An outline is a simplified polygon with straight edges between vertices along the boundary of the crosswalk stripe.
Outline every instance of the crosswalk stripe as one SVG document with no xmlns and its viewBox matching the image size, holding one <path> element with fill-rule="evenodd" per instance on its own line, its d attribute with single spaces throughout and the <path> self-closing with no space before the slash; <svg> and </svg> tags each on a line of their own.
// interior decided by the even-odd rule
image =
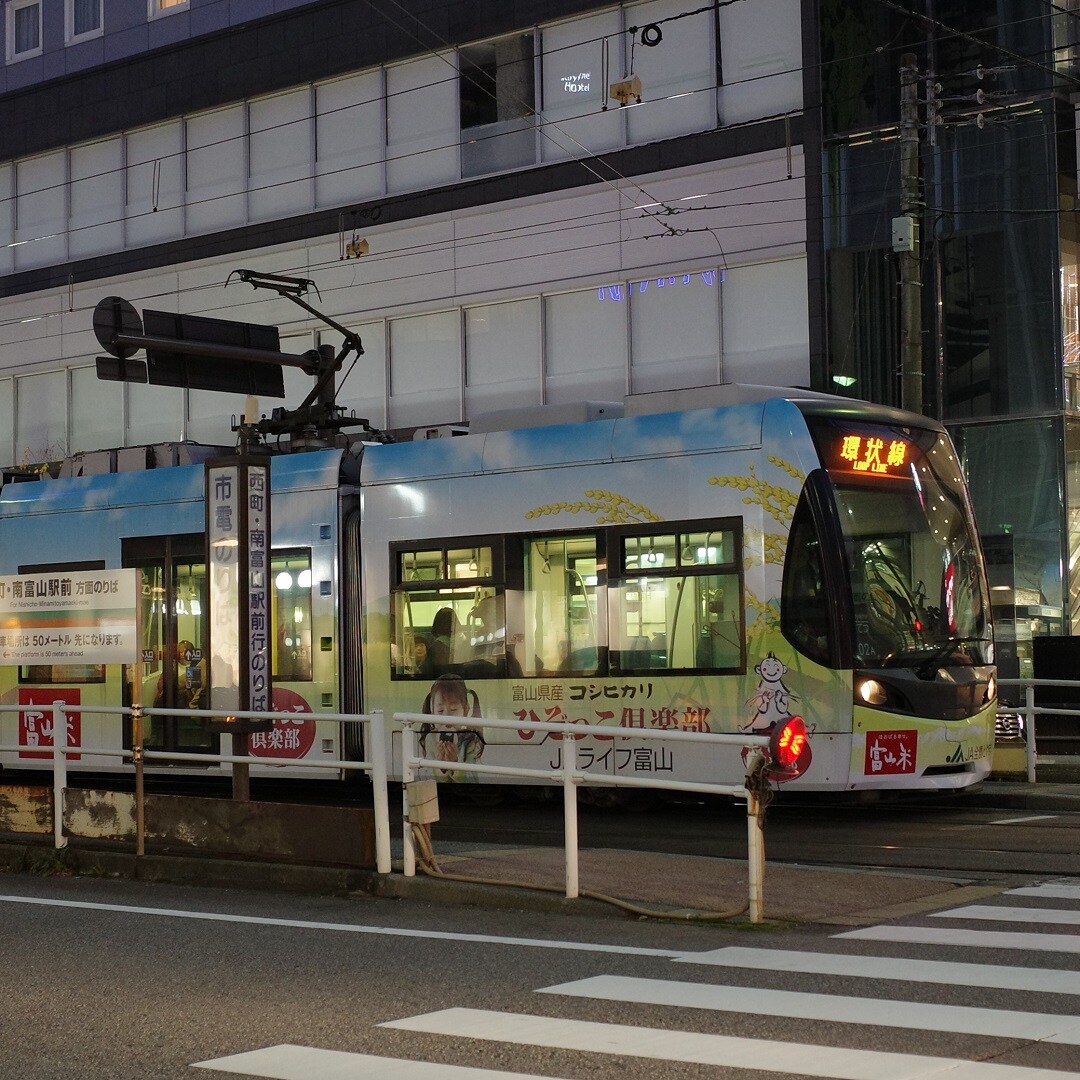
<svg viewBox="0 0 1080 1080">
<path fill-rule="evenodd" d="M 1000 819 L 987 823 L 993 825 L 1003 825 L 1024 824 L 1035 821 L 1054 819 L 1059 815 L 1047 814 L 1042 815 L 1028 815 L 1020 818 Z"/>
<path fill-rule="evenodd" d="M 1080 886 L 1054 883 L 1045 883 L 1038 886 L 1017 888 L 1009 890 L 1005 895 L 1035 896 L 1048 898 L 1080 900 Z"/>
<path fill-rule="evenodd" d="M 274 1080 L 396 1080 L 553 1080 L 553 1078 L 520 1073 L 376 1056 L 289 1044 L 282 1044 L 220 1058 L 194 1063 L 192 1067 L 228 1073 L 256 1076 Z"/>
<path fill-rule="evenodd" d="M 673 958 L 683 955 L 684 951 L 587 942 L 563 941 L 551 938 L 522 938 L 447 931 L 414 929 L 255 916 L 181 909 L 171 909 L 14 895 L 0 895 L 0 904 L 18 904 L 86 910 L 114 914 L 129 914 L 308 930 L 326 931 L 429 940 L 464 942 L 571 951 L 665 958 Z"/>
<path fill-rule="evenodd" d="M 674 962 L 766 971 L 847 976 L 872 979 L 943 984 L 953 986 L 988 987 L 1015 990 L 1080 995 L 1080 979 L 1074 971 L 1038 968 L 1024 968 L 999 965 L 795 951 L 731 946 L 704 953 L 688 954 L 677 958 Z"/>
<path fill-rule="evenodd" d="M 1080 935 L 986 931 L 957 928 L 915 927 L 892 925 L 881 925 L 844 932 L 834 936 L 839 938 L 950 946 L 1025 950 L 1029 951 L 1080 954 Z"/>
<path fill-rule="evenodd" d="M 1080 910 L 1070 910 L 983 905 L 967 905 L 952 909 L 930 913 L 929 917 L 1014 922 L 1048 925 L 1080 925 Z"/>
<path fill-rule="evenodd" d="M 655 1005 L 666 1005 L 766 1016 L 972 1034 L 1080 1045 L 1080 1019 L 1072 1016 L 846 996 L 608 975 L 601 975 L 543 988 L 543 993 Z"/>
<path fill-rule="evenodd" d="M 1076 1073 L 1005 1064 L 978 1062 L 950 1058 L 853 1049 L 563 1019 L 473 1009 L 453 1008 L 380 1024 L 385 1028 L 509 1043 L 642 1058 L 848 1080 L 943 1080 L 990 1080 L 1076 1080 Z"/>
</svg>

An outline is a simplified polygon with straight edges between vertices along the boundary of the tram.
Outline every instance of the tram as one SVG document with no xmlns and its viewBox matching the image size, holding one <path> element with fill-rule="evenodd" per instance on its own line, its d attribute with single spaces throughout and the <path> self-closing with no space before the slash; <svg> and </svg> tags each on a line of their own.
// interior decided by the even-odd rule
<svg viewBox="0 0 1080 1080">
<path fill-rule="evenodd" d="M 468 434 L 391 443 L 352 438 L 323 448 L 277 446 L 271 456 L 270 653 L 274 707 L 296 718 L 248 736 L 254 774 L 290 757 L 304 776 L 303 761 L 363 756 L 352 727 L 319 716 L 345 712 L 431 712 L 423 752 L 443 759 L 557 770 L 561 740 L 483 726 L 483 718 L 558 720 L 611 726 L 612 735 L 577 740 L 578 765 L 593 772 L 694 781 L 738 779 L 743 764 L 732 754 L 729 777 L 695 744 L 635 740 L 634 729 L 659 727 L 722 733 L 763 733 L 798 714 L 810 735 L 792 788 L 815 791 L 963 788 L 988 776 L 993 749 L 996 688 L 987 580 L 965 482 L 945 428 L 922 416 L 802 391 L 727 385 L 687 410 L 676 395 L 631 397 L 599 418 L 553 423 L 545 412 L 475 423 Z M 136 684 L 151 715 L 144 732 L 147 748 L 184 753 L 219 750 L 221 738 L 198 717 L 154 714 L 153 709 L 213 708 L 217 669 L 207 616 L 206 447 L 178 444 L 85 455 L 58 477 L 5 483 L 0 493 L 0 576 L 139 568 L 143 659 L 137 664 L 0 666 L 0 701 L 21 708 L 0 714 L 0 743 L 27 747 L 0 757 L 5 769 L 45 767 L 44 705 L 126 705 Z M 68 768 L 105 772 L 119 766 L 91 748 L 131 746 L 130 723 L 123 714 L 72 710 L 68 741 L 88 748 Z M 391 774 L 400 778 L 400 738 L 390 738 Z M 439 779 L 469 780 L 468 770 L 447 769 Z"/>
</svg>

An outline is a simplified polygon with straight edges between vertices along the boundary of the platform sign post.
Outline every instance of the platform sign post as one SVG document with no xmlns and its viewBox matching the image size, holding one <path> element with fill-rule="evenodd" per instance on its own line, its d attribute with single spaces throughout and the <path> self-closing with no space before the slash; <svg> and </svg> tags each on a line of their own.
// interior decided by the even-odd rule
<svg viewBox="0 0 1080 1080">
<path fill-rule="evenodd" d="M 130 663 L 139 655 L 135 624 L 138 601 L 137 570 L 65 570 L 0 577 L 0 665 L 33 665 Z"/>
<path fill-rule="evenodd" d="M 249 733 L 267 728 L 271 722 L 245 721 L 230 713 L 271 710 L 269 557 L 270 553 L 270 462 L 243 455 L 209 462 L 206 468 L 206 499 L 209 582 L 209 619 L 211 708 L 221 716 L 212 723 L 213 730 L 230 733 L 233 756 L 247 756 Z M 234 800 L 247 801 L 250 797 L 249 765 L 234 762 L 232 768 Z"/>
<path fill-rule="evenodd" d="M 139 571 L 135 569 L 112 570 L 65 570 L 0 577 L 0 666 L 137 664 L 139 659 Z M 66 783 L 67 745 L 82 746 L 81 729 L 68 730 L 73 721 L 71 705 L 77 704 L 58 689 L 38 701 L 34 690 L 25 695 L 26 712 L 20 713 L 20 745 L 26 739 L 26 756 L 39 756 L 42 747 L 50 747 L 54 762 L 54 842 L 59 849 L 66 842 L 62 833 L 62 796 Z"/>
</svg>

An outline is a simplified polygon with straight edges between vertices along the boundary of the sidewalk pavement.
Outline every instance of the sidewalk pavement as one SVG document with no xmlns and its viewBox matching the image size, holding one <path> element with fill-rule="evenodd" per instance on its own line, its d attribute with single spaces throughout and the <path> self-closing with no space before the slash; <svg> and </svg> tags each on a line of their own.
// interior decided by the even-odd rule
<svg viewBox="0 0 1080 1080">
<path fill-rule="evenodd" d="M 69 856 L 74 872 L 122 876 L 151 881 L 313 893 L 410 899 L 437 904 L 635 917 L 646 914 L 684 921 L 728 919 L 735 924 L 747 922 L 748 866 L 746 859 L 724 859 L 639 851 L 584 849 L 579 852 L 580 898 L 566 899 L 564 849 L 485 844 L 439 843 L 436 827 L 434 847 L 441 876 L 403 877 L 399 861 L 389 877 L 362 870 L 153 854 L 138 860 L 128 852 L 76 849 Z M 775 924 L 864 925 L 971 902 L 1010 887 L 1004 880 L 990 883 L 976 874 L 806 866 L 769 862 L 767 833 L 763 908 L 766 921 Z M 1036 784 L 989 781 L 954 805 L 998 808 L 1006 812 L 1049 813 L 1080 810 L 1080 784 Z M 51 872 L 57 855 L 47 848 L 0 843 L 0 869 Z"/>
<path fill-rule="evenodd" d="M 611 912 L 663 914 L 670 918 L 692 919 L 718 913 L 744 923 L 748 894 L 748 861 L 627 850 L 582 849 L 579 854 L 580 901 L 565 899 L 565 856 L 562 849 L 489 845 L 439 844 L 436 825 L 434 847 L 440 870 L 450 877 L 515 883 L 511 885 L 482 885 L 421 874 L 409 880 L 396 874 L 390 889 L 371 888 L 377 895 L 399 895 L 445 903 L 539 907 L 548 910 L 607 910 Z M 976 874 L 806 866 L 768 861 L 768 833 L 763 888 L 765 917 L 769 922 L 862 925 L 969 902 L 1003 891 L 1007 884 L 988 884 Z M 965 793 L 954 805 L 1037 813 L 1080 811 L 1080 784 L 987 781 L 979 790 Z M 594 893 L 620 902 L 594 899 Z"/>
</svg>

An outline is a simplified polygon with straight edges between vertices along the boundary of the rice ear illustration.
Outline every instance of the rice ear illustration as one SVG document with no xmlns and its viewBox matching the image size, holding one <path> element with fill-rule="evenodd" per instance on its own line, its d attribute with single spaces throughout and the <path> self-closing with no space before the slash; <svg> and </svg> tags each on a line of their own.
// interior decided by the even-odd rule
<svg viewBox="0 0 1080 1080">
<path fill-rule="evenodd" d="M 526 520 L 561 514 L 580 514 L 584 513 L 596 515 L 596 524 L 627 524 L 645 522 L 660 522 L 664 519 L 646 506 L 632 501 L 620 493 L 599 489 L 584 491 L 584 498 L 575 502 L 566 501 L 538 506 L 526 512 Z"/>
</svg>

